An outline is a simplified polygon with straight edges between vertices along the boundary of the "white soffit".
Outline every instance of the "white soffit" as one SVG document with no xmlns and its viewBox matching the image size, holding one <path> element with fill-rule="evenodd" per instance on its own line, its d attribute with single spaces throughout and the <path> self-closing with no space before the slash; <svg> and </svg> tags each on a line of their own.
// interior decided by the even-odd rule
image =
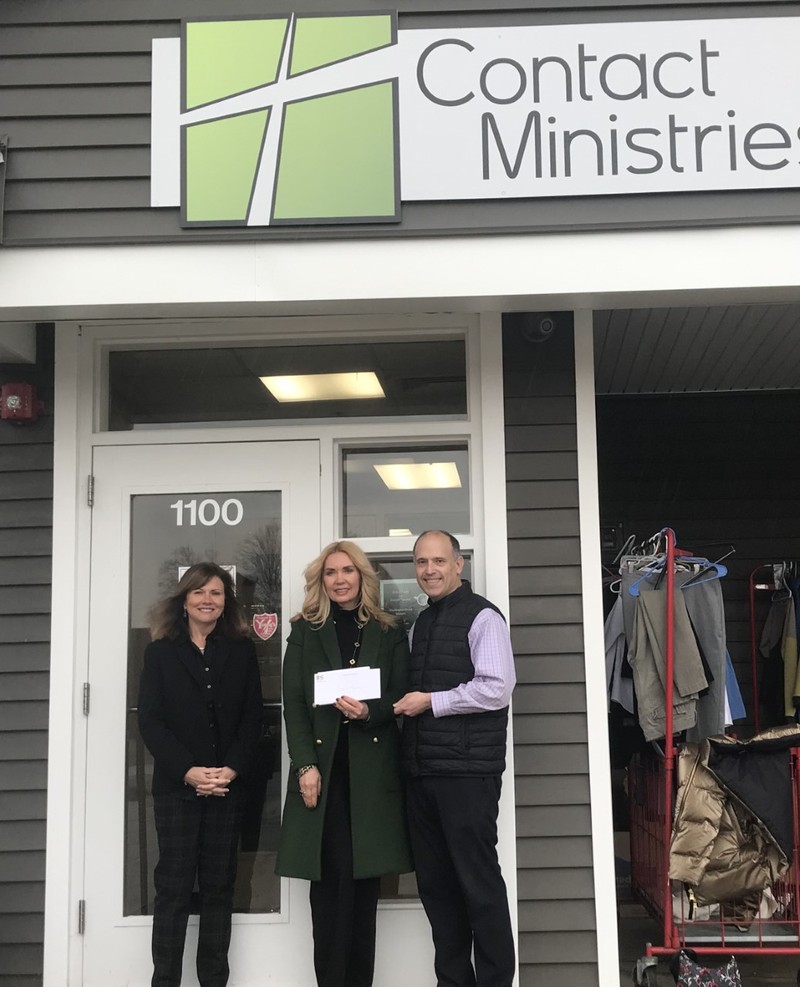
<svg viewBox="0 0 800 987">
<path fill-rule="evenodd" d="M 594 312 L 596 384 L 598 394 L 690 393 L 719 391 L 800 389 L 800 305 L 793 304 L 635 309 L 620 309 Z"/>
</svg>

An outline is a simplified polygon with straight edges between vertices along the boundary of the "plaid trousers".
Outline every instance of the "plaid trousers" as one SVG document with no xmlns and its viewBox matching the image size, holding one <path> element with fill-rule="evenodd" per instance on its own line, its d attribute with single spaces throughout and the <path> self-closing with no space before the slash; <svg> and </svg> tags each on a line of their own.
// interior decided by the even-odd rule
<svg viewBox="0 0 800 987">
<path fill-rule="evenodd" d="M 154 966 L 152 987 L 180 987 L 182 964 L 186 930 L 196 877 L 199 890 L 199 937 L 196 962 L 200 987 L 226 987 L 229 974 L 228 957 L 239 832 L 244 801 L 235 787 L 224 797 L 187 797 L 183 792 L 154 796 L 154 813 L 159 849 L 159 859 L 154 872 L 155 898 L 153 913 L 152 953 Z"/>
</svg>

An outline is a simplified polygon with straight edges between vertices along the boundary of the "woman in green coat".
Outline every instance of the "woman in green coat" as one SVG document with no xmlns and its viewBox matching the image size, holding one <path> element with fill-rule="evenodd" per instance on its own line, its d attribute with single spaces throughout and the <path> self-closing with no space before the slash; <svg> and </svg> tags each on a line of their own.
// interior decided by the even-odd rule
<svg viewBox="0 0 800 987">
<path fill-rule="evenodd" d="M 285 726 L 291 763 L 276 870 L 282 876 L 310 879 L 315 971 L 319 987 L 372 987 L 379 876 L 412 870 L 399 765 L 399 732 L 392 706 L 408 689 L 408 649 L 406 637 L 393 616 L 379 608 L 379 581 L 364 552 L 350 541 L 339 541 L 328 546 L 305 570 L 305 599 L 301 612 L 294 617 L 284 661 L 283 681 Z M 332 705 L 316 705 L 314 697 L 314 674 L 358 665 L 380 669 L 380 697 L 364 701 L 343 695 Z"/>
</svg>

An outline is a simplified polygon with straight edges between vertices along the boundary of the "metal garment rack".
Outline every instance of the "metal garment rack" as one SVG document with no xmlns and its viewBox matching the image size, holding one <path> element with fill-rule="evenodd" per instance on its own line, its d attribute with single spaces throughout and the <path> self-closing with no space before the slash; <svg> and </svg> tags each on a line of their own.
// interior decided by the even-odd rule
<svg viewBox="0 0 800 987">
<path fill-rule="evenodd" d="M 784 906 L 779 918 L 762 919 L 759 913 L 745 928 L 735 924 L 719 910 L 717 917 L 699 919 L 692 909 L 685 910 L 682 897 L 680 911 L 677 917 L 673 905 L 673 887 L 669 876 L 670 846 L 675 804 L 675 768 L 677 753 L 673 731 L 675 558 L 675 532 L 667 527 L 659 533 L 666 541 L 665 556 L 666 623 L 665 632 L 665 735 L 663 753 L 648 763 L 638 762 L 629 773 L 629 791 L 631 842 L 631 890 L 652 916 L 662 924 L 662 945 L 646 944 L 645 953 L 634 965 L 633 980 L 635 987 L 656 987 L 658 957 L 673 958 L 681 948 L 691 948 L 698 954 L 714 956 L 747 955 L 800 956 L 800 750 L 792 749 L 791 757 L 793 853 L 789 869 L 772 890 Z M 757 569 L 753 571 L 752 584 L 755 593 Z"/>
</svg>

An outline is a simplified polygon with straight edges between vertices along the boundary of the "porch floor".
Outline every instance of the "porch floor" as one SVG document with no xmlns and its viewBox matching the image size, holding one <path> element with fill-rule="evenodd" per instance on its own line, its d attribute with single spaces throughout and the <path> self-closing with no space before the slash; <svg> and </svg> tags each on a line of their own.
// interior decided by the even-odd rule
<svg viewBox="0 0 800 987">
<path fill-rule="evenodd" d="M 663 940 L 661 926 L 649 917 L 644 907 L 633 901 L 620 902 L 619 912 L 620 987 L 631 987 L 633 982 L 632 972 L 637 959 L 642 957 L 647 943 L 660 944 Z M 768 956 L 737 957 L 744 987 L 773 987 L 778 984 L 788 987 L 795 987 L 800 966 L 800 957 Z M 658 987 L 674 987 L 674 982 L 665 960 L 660 959 L 658 965 Z M 717 961 L 708 958 L 707 963 L 716 965 Z"/>
</svg>

